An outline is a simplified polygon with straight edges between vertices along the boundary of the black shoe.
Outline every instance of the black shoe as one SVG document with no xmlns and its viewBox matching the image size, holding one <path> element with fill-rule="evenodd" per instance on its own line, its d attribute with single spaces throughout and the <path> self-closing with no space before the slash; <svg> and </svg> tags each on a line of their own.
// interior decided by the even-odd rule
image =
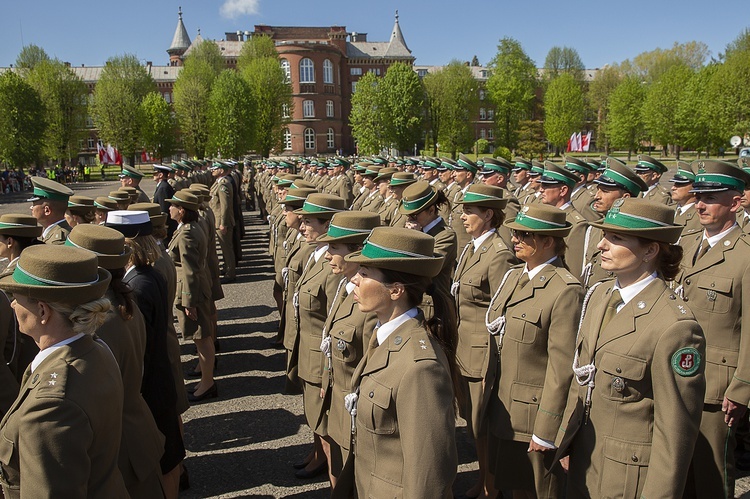
<svg viewBox="0 0 750 499">
<path fill-rule="evenodd" d="M 300 470 L 305 468 L 309 463 L 309 461 L 305 462 L 306 461 L 302 461 L 295 463 L 292 465 L 294 469 Z"/>
<path fill-rule="evenodd" d="M 180 475 L 179 484 L 179 491 L 181 492 L 189 489 L 190 488 L 189 477 L 187 468 L 183 465 L 183 467 L 182 471 Z"/>
<path fill-rule="evenodd" d="M 295 477 L 302 479 L 309 479 L 314 478 L 323 473 L 327 471 L 327 462 L 323 461 L 320 465 L 313 469 L 308 472 L 304 467 L 295 473 Z"/>
<path fill-rule="evenodd" d="M 200 395 L 195 395 L 195 393 L 188 393 L 188 400 L 191 402 L 200 402 L 207 399 L 212 398 L 218 398 L 218 389 L 216 383 L 214 383 L 211 388 L 210 388 Z"/>
</svg>

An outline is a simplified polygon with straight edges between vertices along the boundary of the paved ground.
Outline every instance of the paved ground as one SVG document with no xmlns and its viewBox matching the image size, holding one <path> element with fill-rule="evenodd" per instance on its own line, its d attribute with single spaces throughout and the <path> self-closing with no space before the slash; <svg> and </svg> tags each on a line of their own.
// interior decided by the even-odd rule
<svg viewBox="0 0 750 499">
<path fill-rule="evenodd" d="M 191 407 L 185 415 L 185 438 L 188 455 L 186 465 L 189 470 L 192 488 L 180 496 L 187 499 L 208 497 L 299 498 L 322 499 L 328 497 L 327 483 L 322 478 L 315 481 L 301 481 L 295 478 L 291 464 L 302 458 L 309 451 L 312 435 L 304 422 L 301 396 L 282 395 L 285 362 L 283 352 L 269 347 L 275 334 L 278 318 L 272 296 L 273 266 L 267 251 L 267 230 L 256 214 L 246 213 L 247 237 L 242 241 L 243 259 L 237 271 L 238 281 L 224 287 L 226 298 L 218 303 L 221 349 L 216 377 L 219 391 L 218 399 Z M 476 478 L 476 462 L 463 423 L 456 429 L 459 448 L 459 473 L 454 492 L 460 493 L 467 489 Z M 27 193 L 0 196 L 0 213 L 28 213 Z M 95 182 L 87 184 L 72 184 L 73 189 L 91 197 L 103 195 L 119 187 L 119 182 Z M 186 369 L 191 369 L 196 361 L 193 344 L 183 344 L 182 351 Z M 738 483 L 737 492 L 742 498 L 750 499 L 750 478 L 743 478 Z M 143 188 L 150 195 L 154 188 L 154 182 L 146 179 Z"/>
</svg>

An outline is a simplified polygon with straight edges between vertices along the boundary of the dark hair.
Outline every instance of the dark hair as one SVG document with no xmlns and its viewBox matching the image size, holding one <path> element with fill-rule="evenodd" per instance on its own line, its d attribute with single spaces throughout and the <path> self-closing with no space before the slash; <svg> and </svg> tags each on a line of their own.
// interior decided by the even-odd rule
<svg viewBox="0 0 750 499">
<path fill-rule="evenodd" d="M 164 240 L 167 236 L 167 226 L 165 225 L 160 225 L 158 226 L 153 226 L 151 235 L 155 238 L 159 240 Z"/>
<path fill-rule="evenodd" d="M 433 317 L 426 322 L 428 334 L 437 340 L 446 356 L 449 367 L 456 399 L 460 402 L 463 397 L 462 385 L 459 381 L 460 377 L 456 362 L 456 352 L 458 340 L 458 328 L 456 318 L 455 302 L 445 291 L 432 284 L 432 278 L 386 269 L 379 269 L 383 275 L 384 284 L 400 283 L 404 286 L 409 307 L 417 307 L 422 303 L 425 293 L 429 294 L 433 300 L 434 312 Z"/>
<path fill-rule="evenodd" d="M 182 222 L 185 223 L 189 223 L 197 221 L 199 219 L 199 215 L 198 211 L 193 210 L 189 209 L 183 207 L 184 211 L 184 214 L 182 218 Z"/>
<path fill-rule="evenodd" d="M 501 227 L 505 219 L 505 215 L 503 210 L 499 209 L 486 207 L 482 206 L 477 207 L 484 213 L 489 210 L 492 210 L 493 214 L 491 221 L 491 227 L 497 229 Z"/>
<path fill-rule="evenodd" d="M 673 281 L 680 270 L 680 264 L 683 257 L 683 247 L 676 244 L 671 244 L 664 242 L 657 242 L 659 248 L 659 252 L 656 261 L 656 267 L 657 273 L 663 277 L 667 281 Z M 642 239 L 642 243 L 646 244 L 654 241 Z"/>
<path fill-rule="evenodd" d="M 112 304 L 118 311 L 123 320 L 132 320 L 134 307 L 133 292 L 129 285 L 123 282 L 125 272 L 124 267 L 117 269 L 108 269 L 112 276 L 109 288 L 114 293 L 114 300 L 112 300 Z"/>
<path fill-rule="evenodd" d="M 0 234 L 7 239 L 9 238 L 14 240 L 20 246 L 22 251 L 27 247 L 39 244 L 45 244 L 36 237 L 31 237 L 10 235 Z"/>
<path fill-rule="evenodd" d="M 428 205 L 421 210 L 420 209 L 420 213 L 429 210 L 429 208 L 434 206 L 436 209 L 436 215 L 439 215 L 439 211 L 443 206 L 448 205 L 448 198 L 442 190 L 437 190 L 436 192 L 437 194 L 434 200 Z"/>
</svg>

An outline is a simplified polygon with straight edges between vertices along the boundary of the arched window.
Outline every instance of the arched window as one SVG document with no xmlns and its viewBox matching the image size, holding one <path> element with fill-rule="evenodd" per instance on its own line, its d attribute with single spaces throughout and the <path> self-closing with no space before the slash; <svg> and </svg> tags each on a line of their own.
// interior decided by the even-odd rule
<svg viewBox="0 0 750 499">
<path fill-rule="evenodd" d="M 291 150 L 292 148 L 292 138 L 290 130 L 286 128 L 283 133 L 284 149 L 287 150 Z"/>
<path fill-rule="evenodd" d="M 305 149 L 314 150 L 316 149 L 315 131 L 311 128 L 307 128 L 304 132 L 304 137 Z"/>
<path fill-rule="evenodd" d="M 324 84 L 333 84 L 333 65 L 330 60 L 326 59 L 323 64 L 323 72 Z"/>
<path fill-rule="evenodd" d="M 315 83 L 314 68 L 314 64 L 312 60 L 308 58 L 305 58 L 300 61 L 300 83 Z"/>
<path fill-rule="evenodd" d="M 286 77 L 286 81 L 289 82 L 291 81 L 291 70 L 289 61 L 286 59 L 281 59 L 280 63 L 282 70 L 283 70 Z"/>
<path fill-rule="evenodd" d="M 335 139 L 334 130 L 330 127 L 327 132 L 327 148 L 330 149 L 334 149 L 335 147 Z"/>
</svg>

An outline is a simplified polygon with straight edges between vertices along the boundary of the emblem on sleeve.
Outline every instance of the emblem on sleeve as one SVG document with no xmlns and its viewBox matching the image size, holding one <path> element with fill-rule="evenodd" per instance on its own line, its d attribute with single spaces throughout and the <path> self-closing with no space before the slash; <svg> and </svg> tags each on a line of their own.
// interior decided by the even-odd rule
<svg viewBox="0 0 750 499">
<path fill-rule="evenodd" d="M 671 361 L 672 367 L 675 372 L 681 376 L 686 377 L 691 376 L 697 373 L 700 367 L 701 361 L 700 353 L 694 348 L 689 347 L 680 349 L 673 354 Z"/>
</svg>

